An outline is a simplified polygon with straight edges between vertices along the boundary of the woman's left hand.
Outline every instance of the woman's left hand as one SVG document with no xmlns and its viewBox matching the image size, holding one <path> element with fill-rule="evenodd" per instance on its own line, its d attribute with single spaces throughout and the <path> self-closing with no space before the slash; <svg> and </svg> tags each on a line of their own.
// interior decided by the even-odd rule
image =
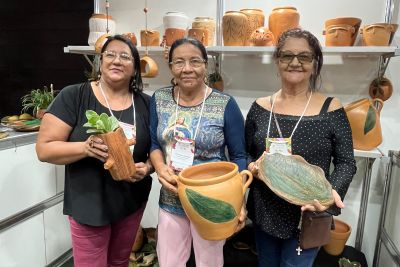
<svg viewBox="0 0 400 267">
<path fill-rule="evenodd" d="M 133 175 L 130 179 L 131 182 L 137 182 L 141 180 L 146 176 L 151 173 L 152 169 L 152 168 L 151 164 L 140 162 L 139 163 L 135 163 L 136 171 L 135 175 Z"/>
<path fill-rule="evenodd" d="M 311 211 L 317 211 L 322 212 L 329 208 L 327 206 L 323 206 L 318 200 L 314 199 L 314 201 L 312 204 L 308 204 L 301 207 L 301 210 L 304 211 L 308 210 Z M 336 206 L 342 209 L 344 208 L 344 204 L 341 199 L 341 198 L 337 192 L 335 191 L 337 190 L 332 189 L 333 199 L 334 197 L 334 202 Z"/>
<path fill-rule="evenodd" d="M 241 209 L 241 211 L 239 215 L 238 221 L 238 225 L 235 231 L 235 233 L 239 232 L 240 230 L 244 228 L 246 222 L 247 216 L 247 211 L 244 205 L 243 205 Z"/>
</svg>

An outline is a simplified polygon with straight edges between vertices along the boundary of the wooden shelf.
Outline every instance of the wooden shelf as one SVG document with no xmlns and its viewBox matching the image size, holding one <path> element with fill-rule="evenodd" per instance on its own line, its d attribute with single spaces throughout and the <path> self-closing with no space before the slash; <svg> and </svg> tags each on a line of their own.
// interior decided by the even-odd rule
<svg viewBox="0 0 400 267">
<path fill-rule="evenodd" d="M 367 151 L 354 149 L 354 155 L 355 157 L 370 158 L 382 158 L 380 157 L 384 156 L 382 152 L 377 148 L 374 148 L 374 149 Z"/>
</svg>

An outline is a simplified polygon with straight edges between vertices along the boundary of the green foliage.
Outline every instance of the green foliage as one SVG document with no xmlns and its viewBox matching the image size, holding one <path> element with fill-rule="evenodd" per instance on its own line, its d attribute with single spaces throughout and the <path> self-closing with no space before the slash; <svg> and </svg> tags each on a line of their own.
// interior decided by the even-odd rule
<svg viewBox="0 0 400 267">
<path fill-rule="evenodd" d="M 82 126 L 89 128 L 86 132 L 90 134 L 102 134 L 115 131 L 119 126 L 119 123 L 117 119 L 113 116 L 109 116 L 105 113 L 98 115 L 95 111 L 91 110 L 87 110 L 85 113 L 86 117 L 88 121 Z"/>
<path fill-rule="evenodd" d="M 30 109 L 33 109 L 33 114 L 34 114 L 40 109 L 46 109 L 54 99 L 54 91 L 52 90 L 49 91 L 47 87 L 45 85 L 43 89 L 33 89 L 29 94 L 25 95 L 21 98 L 23 107 L 22 112 L 25 112 Z M 52 89 L 52 84 L 51 87 Z"/>
<path fill-rule="evenodd" d="M 210 221 L 214 223 L 222 223 L 230 221 L 234 219 L 236 215 L 236 212 L 232 205 L 224 201 L 207 197 L 191 189 L 187 188 L 185 192 L 190 203 L 196 212 L 197 212 L 205 219 Z"/>
<path fill-rule="evenodd" d="M 209 85 L 214 84 L 214 83 L 222 80 L 222 77 L 220 73 L 219 72 L 215 72 L 210 74 L 209 73 L 208 80 Z"/>
</svg>

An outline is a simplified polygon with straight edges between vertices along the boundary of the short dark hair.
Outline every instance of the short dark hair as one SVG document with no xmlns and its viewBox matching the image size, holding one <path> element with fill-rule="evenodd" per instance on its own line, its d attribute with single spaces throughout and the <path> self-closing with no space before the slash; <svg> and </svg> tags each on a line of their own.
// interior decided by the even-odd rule
<svg viewBox="0 0 400 267">
<path fill-rule="evenodd" d="M 174 41 L 170 48 L 169 53 L 168 60 L 169 64 L 172 63 L 172 56 L 175 49 L 181 45 L 189 43 L 198 48 L 201 52 L 202 56 L 205 61 L 206 65 L 208 63 L 208 59 L 206 49 L 202 43 L 196 39 L 190 38 L 184 38 Z"/>
<path fill-rule="evenodd" d="M 143 91 L 143 84 L 141 76 L 141 72 L 140 59 L 139 53 L 136 47 L 132 42 L 131 40 L 122 35 L 117 34 L 112 36 L 107 37 L 107 41 L 104 44 L 101 50 L 101 53 L 103 53 L 106 49 L 110 42 L 117 40 L 123 42 L 128 45 L 128 46 L 131 51 L 134 61 L 134 66 L 135 72 L 133 77 L 131 77 L 129 85 L 129 91 L 133 93 Z M 102 59 L 102 55 L 101 55 L 100 59 Z"/>
<path fill-rule="evenodd" d="M 297 28 L 291 29 L 284 32 L 280 37 L 277 44 L 273 57 L 276 60 L 278 60 L 281 51 L 286 42 L 289 37 L 296 38 L 301 38 L 306 40 L 312 51 L 314 59 L 313 69 L 313 73 L 310 78 L 310 90 L 315 91 L 317 86 L 316 85 L 318 80 L 322 80 L 320 74 L 323 63 L 323 58 L 322 49 L 319 41 L 313 34 L 308 31 Z"/>
</svg>

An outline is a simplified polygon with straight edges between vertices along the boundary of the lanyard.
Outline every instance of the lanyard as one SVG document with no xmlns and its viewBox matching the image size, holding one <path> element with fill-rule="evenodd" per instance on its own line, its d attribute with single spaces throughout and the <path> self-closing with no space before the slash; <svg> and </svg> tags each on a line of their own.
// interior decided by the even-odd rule
<svg viewBox="0 0 400 267">
<path fill-rule="evenodd" d="M 110 114 L 116 118 L 117 118 L 113 113 L 110 107 L 108 100 L 102 87 L 102 85 L 100 81 L 99 82 L 99 87 L 102 94 L 105 100 L 110 113 Z M 133 120 L 134 118 L 133 126 L 136 123 L 135 110 L 133 94 L 133 92 L 131 96 L 132 101 L 133 115 Z"/>
<path fill-rule="evenodd" d="M 311 99 L 312 95 L 312 90 L 311 92 L 306 105 L 302 113 L 293 130 L 290 136 L 290 138 L 292 138 L 294 133 L 297 128 L 307 109 Z M 268 126 L 267 135 L 267 139 L 269 138 L 269 134 L 271 121 L 272 119 L 273 109 L 276 98 L 276 95 L 273 99 L 273 101 L 271 107 L 270 116 Z M 282 135 L 280 128 L 277 122 L 276 117 L 275 119 L 280 135 Z M 275 115 L 274 116 L 275 118 Z"/>
<path fill-rule="evenodd" d="M 195 133 L 193 139 L 194 140 L 195 140 L 197 135 L 200 123 L 202 117 L 205 104 L 206 97 L 207 95 L 208 87 L 207 85 L 205 92 L 203 100 L 201 109 L 200 114 L 196 128 Z M 179 93 L 180 91 L 178 89 L 177 97 L 177 101 L 175 113 L 174 133 L 174 136 L 176 136 L 176 122 L 178 118 L 179 99 Z"/>
</svg>

